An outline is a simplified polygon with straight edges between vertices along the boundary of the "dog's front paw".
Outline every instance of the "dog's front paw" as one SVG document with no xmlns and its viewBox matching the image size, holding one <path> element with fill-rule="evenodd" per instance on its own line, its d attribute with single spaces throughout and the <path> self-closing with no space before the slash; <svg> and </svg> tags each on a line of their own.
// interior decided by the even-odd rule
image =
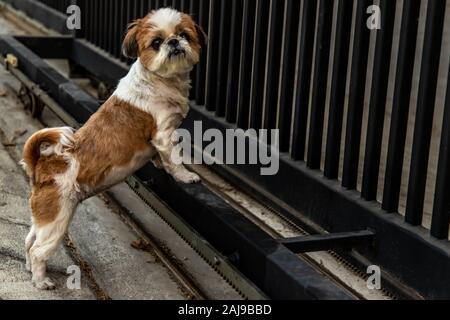
<svg viewBox="0 0 450 320">
<path fill-rule="evenodd" d="M 38 289 L 43 290 L 52 290 L 56 288 L 55 284 L 54 284 L 50 278 L 47 277 L 42 280 L 32 280 L 33 285 Z"/>
<path fill-rule="evenodd" d="M 188 171 L 189 170 L 183 170 L 185 171 L 181 171 L 174 175 L 175 180 L 188 184 L 197 183 L 201 181 L 201 179 L 196 173 Z"/>
</svg>

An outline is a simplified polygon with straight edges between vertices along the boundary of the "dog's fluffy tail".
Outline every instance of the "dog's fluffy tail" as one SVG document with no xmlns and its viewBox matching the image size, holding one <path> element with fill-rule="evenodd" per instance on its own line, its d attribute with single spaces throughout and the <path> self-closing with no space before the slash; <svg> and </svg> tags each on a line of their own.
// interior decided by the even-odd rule
<svg viewBox="0 0 450 320">
<path fill-rule="evenodd" d="M 38 131 L 31 136 L 26 142 L 24 146 L 22 159 L 20 163 L 21 163 L 30 179 L 34 180 L 35 168 L 41 156 L 49 156 L 54 154 L 58 155 L 62 155 L 66 149 L 72 147 L 73 143 L 73 129 L 69 127 L 61 127 L 57 128 L 51 128 Z"/>
</svg>

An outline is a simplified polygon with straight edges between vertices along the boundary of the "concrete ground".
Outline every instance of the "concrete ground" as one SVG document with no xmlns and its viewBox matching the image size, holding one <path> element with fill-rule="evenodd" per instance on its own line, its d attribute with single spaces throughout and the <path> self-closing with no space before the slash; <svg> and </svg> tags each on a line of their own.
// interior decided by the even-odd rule
<svg viewBox="0 0 450 320">
<path fill-rule="evenodd" d="M 12 151 L 20 146 L 18 139 L 22 139 L 30 133 L 33 127 L 38 126 L 37 121 L 25 122 L 23 118 L 18 115 L 14 117 L 9 117 L 4 113 L 20 107 L 15 98 L 4 84 L 14 82 L 13 78 L 0 67 L 0 106 L 2 114 L 0 121 L 1 142 L 0 147 L 0 299 L 31 299 L 35 298 L 50 299 L 91 299 L 96 298 L 82 277 L 82 290 L 68 290 L 64 284 L 66 277 L 67 266 L 76 264 L 68 254 L 66 250 L 60 249 L 49 264 L 49 272 L 52 278 L 56 280 L 59 289 L 54 291 L 40 291 L 34 288 L 30 281 L 31 275 L 24 269 L 24 240 L 30 225 L 30 214 L 28 203 L 29 185 L 17 163 L 17 159 L 13 159 L 6 148 Z M 15 130 L 13 124 L 17 125 Z"/>
<path fill-rule="evenodd" d="M 95 293 L 88 287 L 86 280 L 82 277 L 81 290 L 69 290 L 64 284 L 67 278 L 66 272 L 68 266 L 76 264 L 67 251 L 61 248 L 48 265 L 49 273 L 58 285 L 58 289 L 53 291 L 40 291 L 33 287 L 30 280 L 32 276 L 25 270 L 24 261 L 24 238 L 28 232 L 30 224 L 30 215 L 28 203 L 29 186 L 23 173 L 17 163 L 17 159 L 11 158 L 11 152 L 18 154 L 20 147 L 18 140 L 23 139 L 33 132 L 33 128 L 39 127 L 39 123 L 35 121 L 24 121 L 20 114 L 9 116 L 3 112 L 14 110 L 24 112 L 17 100 L 8 86 L 18 86 L 17 81 L 0 66 L 0 106 L 1 110 L 0 123 L 0 246 L 0 299 L 96 299 Z M 0 34 L 29 34 L 30 30 L 19 28 L 14 20 L 6 19 L 4 12 L 0 11 Z M 15 129 L 14 124 L 18 125 Z"/>
</svg>

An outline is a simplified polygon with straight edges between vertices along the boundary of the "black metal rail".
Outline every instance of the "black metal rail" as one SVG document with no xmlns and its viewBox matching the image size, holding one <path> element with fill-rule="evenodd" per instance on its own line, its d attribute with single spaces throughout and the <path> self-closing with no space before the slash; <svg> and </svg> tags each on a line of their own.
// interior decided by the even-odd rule
<svg viewBox="0 0 450 320">
<path fill-rule="evenodd" d="M 379 1 L 381 12 L 381 30 L 369 31 L 366 26 L 368 0 L 301 0 L 250 0 L 236 1 L 216 0 L 180 1 L 134 0 L 89 1 L 77 0 L 83 11 L 82 29 L 75 35 L 86 40 L 59 40 L 61 53 L 112 87 L 126 71 L 126 61 L 120 54 L 120 43 L 127 23 L 151 9 L 170 5 L 193 14 L 209 35 L 209 45 L 193 75 L 192 108 L 186 127 L 192 129 L 192 120 L 203 120 L 203 128 L 280 128 L 280 171 L 275 176 L 261 176 L 258 167 L 240 165 L 214 166 L 216 171 L 244 188 L 256 197 L 312 230 L 309 219 L 330 232 L 350 232 L 369 228 L 377 234 L 372 247 L 357 250 L 362 254 L 428 298 L 449 298 L 450 266 L 450 246 L 448 242 L 450 203 L 446 194 L 449 184 L 448 161 L 450 86 L 447 91 L 431 231 L 421 228 L 431 135 L 432 116 L 436 91 L 442 39 L 450 34 L 443 27 L 446 0 L 430 1 L 426 7 L 424 44 L 418 43 L 422 51 L 415 129 L 411 166 L 407 171 L 403 163 L 410 107 L 421 0 L 405 0 L 402 5 L 386 0 Z M 43 4 L 33 0 L 2 0 L 46 23 L 47 19 L 32 10 Z M 398 215 L 402 175 L 410 175 L 406 217 Z M 390 128 L 383 128 L 390 73 L 395 74 Z M 379 181 L 383 130 L 389 130 L 387 161 L 384 181 Z M 369 96 L 367 136 L 363 137 L 362 130 L 365 93 Z M 48 53 L 30 39 L 22 38 L 22 42 L 43 57 L 58 53 Z M 369 65 L 369 36 L 376 37 L 372 69 Z M 359 165 L 364 158 L 361 193 L 357 188 Z M 79 105 L 75 111 L 85 118 L 93 108 Z M 395 71 L 390 63 L 394 44 L 398 45 Z M 400 23 L 399 41 L 395 43 L 394 23 Z M 37 73 L 37 83 L 44 85 L 48 77 Z M 327 133 L 324 147 L 325 114 L 328 109 Z M 360 157 L 361 140 L 364 144 L 365 158 Z M 63 7 L 54 7 L 48 12 L 63 11 Z M 349 88 L 347 104 L 344 96 L 347 84 Z M 367 77 L 371 78 L 371 88 L 365 85 Z M 48 91 L 53 94 L 56 90 L 49 83 Z M 341 138 L 344 134 L 345 148 L 341 149 Z M 342 180 L 338 179 L 341 165 L 343 169 Z M 332 87 L 326 100 L 327 86 Z M 382 195 L 381 203 L 374 201 Z M 345 105 L 348 116 L 344 120 Z M 329 65 L 331 54 L 334 61 Z"/>
</svg>

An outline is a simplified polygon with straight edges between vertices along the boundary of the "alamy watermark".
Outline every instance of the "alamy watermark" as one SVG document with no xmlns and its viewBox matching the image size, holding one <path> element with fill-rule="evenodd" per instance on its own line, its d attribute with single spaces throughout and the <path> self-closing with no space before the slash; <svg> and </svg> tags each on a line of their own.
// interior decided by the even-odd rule
<svg viewBox="0 0 450 320">
<path fill-rule="evenodd" d="M 212 128 L 203 131 L 202 121 L 194 121 L 193 138 L 187 129 L 177 129 L 172 137 L 173 142 L 176 143 L 172 151 L 171 158 L 172 162 L 176 164 L 226 164 L 230 165 L 237 164 L 241 164 L 260 165 L 260 175 L 275 175 L 279 169 L 279 129 L 262 129 L 258 130 L 252 129 L 245 130 L 241 129 L 226 129 L 224 132 L 218 129 Z M 196 152 L 192 148 L 192 141 L 195 146 L 201 150 Z"/>
<path fill-rule="evenodd" d="M 381 29 L 381 10 L 379 6 L 377 5 L 372 5 L 367 8 L 367 9 L 366 13 L 370 15 L 366 23 L 368 29 L 373 30 L 377 30 Z"/>
<path fill-rule="evenodd" d="M 66 285 L 68 289 L 73 290 L 80 290 L 81 288 L 81 271 L 79 266 L 75 265 L 70 265 L 67 269 L 66 273 L 69 275 L 66 281 Z"/>
<path fill-rule="evenodd" d="M 81 28 L 81 10 L 79 6 L 75 5 L 71 5 L 67 8 L 66 12 L 68 15 L 68 17 L 66 21 L 66 25 L 67 29 L 72 30 L 80 30 Z"/>
<path fill-rule="evenodd" d="M 371 275 L 367 278 L 366 282 L 367 288 L 371 290 L 380 290 L 381 288 L 381 270 L 379 266 L 375 265 L 371 265 L 367 267 L 366 273 Z"/>
</svg>

